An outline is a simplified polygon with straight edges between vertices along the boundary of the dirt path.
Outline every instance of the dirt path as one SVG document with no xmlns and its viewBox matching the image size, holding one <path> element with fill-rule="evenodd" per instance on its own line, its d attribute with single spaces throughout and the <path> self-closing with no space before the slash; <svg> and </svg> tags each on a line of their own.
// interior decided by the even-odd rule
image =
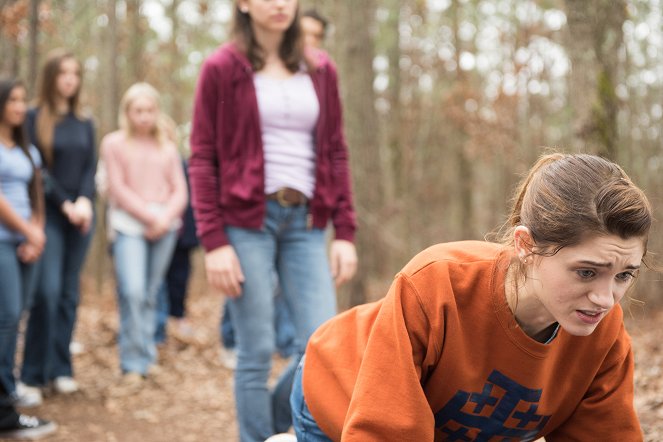
<svg viewBox="0 0 663 442">
<path fill-rule="evenodd" d="M 79 313 L 79 321 L 75 338 L 84 345 L 84 352 L 75 357 L 76 376 L 83 390 L 71 396 L 55 395 L 47 398 L 44 405 L 33 411 L 39 415 L 57 420 L 60 430 L 48 440 L 54 442 L 149 442 L 174 441 L 183 442 L 236 441 L 237 437 L 232 394 L 232 373 L 219 363 L 219 349 L 218 327 L 222 298 L 208 292 L 201 276 L 196 274 L 190 291 L 189 314 L 196 328 L 196 339 L 186 343 L 170 337 L 160 352 L 161 373 L 147 382 L 141 391 L 131 396 L 115 397 L 119 375 L 116 335 L 118 320 L 112 281 L 98 294 L 86 286 Z M 636 349 L 636 403 L 647 441 L 663 441 L 663 342 L 661 329 L 663 311 L 627 321 Z M 283 366 L 283 361 L 276 359 L 277 370 Z"/>
</svg>

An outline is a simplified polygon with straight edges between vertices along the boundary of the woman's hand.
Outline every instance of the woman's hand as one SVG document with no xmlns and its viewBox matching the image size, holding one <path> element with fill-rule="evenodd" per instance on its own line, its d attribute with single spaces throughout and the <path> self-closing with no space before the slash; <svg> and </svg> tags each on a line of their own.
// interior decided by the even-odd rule
<svg viewBox="0 0 663 442">
<path fill-rule="evenodd" d="M 152 222 L 146 226 L 144 236 L 150 241 L 155 241 L 159 239 L 165 235 L 169 231 L 170 227 L 170 223 L 166 220 L 157 216 L 156 215 Z"/>
<path fill-rule="evenodd" d="M 88 233 L 92 225 L 93 215 L 93 211 L 92 202 L 88 198 L 83 196 L 79 196 L 74 204 L 74 211 L 77 213 L 79 222 L 77 226 L 82 233 L 84 234 Z"/>
<path fill-rule="evenodd" d="M 223 294 L 232 298 L 238 298 L 241 294 L 241 284 L 245 279 L 237 256 L 232 245 L 225 245 L 206 253 L 205 256 L 205 264 L 208 282 L 213 287 L 221 291 Z"/>
<path fill-rule="evenodd" d="M 351 279 L 356 272 L 357 266 L 357 259 L 356 248 L 352 242 L 345 240 L 334 240 L 331 245 L 330 254 L 330 258 L 331 272 L 337 287 Z"/>
<path fill-rule="evenodd" d="M 30 221 L 27 229 L 24 234 L 26 241 L 19 245 L 17 249 L 17 256 L 21 262 L 27 263 L 31 263 L 37 260 L 43 251 L 46 241 L 46 237 L 42 226 L 38 222 Z"/>
<path fill-rule="evenodd" d="M 74 203 L 68 200 L 64 200 L 66 201 L 61 205 L 61 210 L 71 224 L 78 227 L 81 222 L 80 216 L 76 210 Z"/>
<path fill-rule="evenodd" d="M 39 257 L 44 249 L 39 249 L 29 242 L 25 242 L 21 243 L 17 249 L 17 256 L 19 260 L 23 263 L 27 264 L 34 263 Z"/>
<path fill-rule="evenodd" d="M 27 243 L 34 247 L 36 251 L 40 254 L 44 247 L 46 242 L 46 236 L 43 228 L 40 224 L 36 222 L 30 221 L 28 224 L 28 228 L 24 234 Z"/>
</svg>

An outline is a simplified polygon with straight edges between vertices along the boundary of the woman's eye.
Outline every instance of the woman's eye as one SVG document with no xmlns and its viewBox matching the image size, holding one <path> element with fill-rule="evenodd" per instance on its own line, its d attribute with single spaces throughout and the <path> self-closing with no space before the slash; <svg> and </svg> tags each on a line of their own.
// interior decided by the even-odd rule
<svg viewBox="0 0 663 442">
<path fill-rule="evenodd" d="M 617 275 L 617 279 L 618 279 L 624 282 L 628 282 L 629 281 L 635 277 L 635 274 L 631 272 L 624 272 Z"/>
<path fill-rule="evenodd" d="M 592 270 L 585 269 L 581 269 L 576 271 L 579 276 L 584 279 L 588 279 L 593 277 L 594 275 L 595 277 L 595 272 Z"/>
</svg>

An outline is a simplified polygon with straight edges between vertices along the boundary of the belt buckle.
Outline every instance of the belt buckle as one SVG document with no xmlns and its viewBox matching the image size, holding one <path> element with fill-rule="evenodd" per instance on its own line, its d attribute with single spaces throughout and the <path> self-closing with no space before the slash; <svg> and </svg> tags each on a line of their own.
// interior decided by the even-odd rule
<svg viewBox="0 0 663 442">
<path fill-rule="evenodd" d="M 291 207 L 293 204 L 289 202 L 285 199 L 285 193 L 287 189 L 285 188 L 280 188 L 276 193 L 276 198 L 278 203 L 283 207 Z"/>
</svg>

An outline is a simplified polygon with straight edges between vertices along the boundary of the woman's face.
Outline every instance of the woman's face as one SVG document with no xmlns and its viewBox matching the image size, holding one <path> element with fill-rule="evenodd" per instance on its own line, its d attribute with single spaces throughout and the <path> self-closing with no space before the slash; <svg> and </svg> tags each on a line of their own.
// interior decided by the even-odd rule
<svg viewBox="0 0 663 442">
<path fill-rule="evenodd" d="M 137 96 L 129 105 L 127 109 L 127 117 L 130 125 L 133 132 L 139 135 L 148 135 L 154 132 L 157 121 L 159 111 L 156 102 L 151 97 L 145 96 Z"/>
<path fill-rule="evenodd" d="M 62 98 L 67 99 L 71 98 L 78 92 L 81 82 L 81 76 L 80 67 L 77 61 L 72 58 L 66 58 L 61 61 L 58 75 L 56 79 L 56 91 Z"/>
<path fill-rule="evenodd" d="M 548 257 L 534 256 L 525 286 L 528 293 L 533 293 L 539 300 L 548 315 L 570 334 L 577 336 L 586 336 L 591 334 L 599 323 L 622 298 L 633 282 L 639 270 L 644 252 L 644 238 L 637 237 L 626 239 L 613 235 L 591 237 L 577 245 L 563 248 L 555 255 Z"/>
<path fill-rule="evenodd" d="M 238 4 L 241 11 L 250 15 L 252 24 L 255 30 L 270 33 L 284 33 L 291 25 L 296 15 L 298 0 L 239 0 Z"/>
<path fill-rule="evenodd" d="M 27 108 L 26 98 L 26 89 L 22 86 L 16 86 L 11 91 L 2 113 L 2 124 L 12 127 L 20 126 L 24 122 Z"/>
</svg>

